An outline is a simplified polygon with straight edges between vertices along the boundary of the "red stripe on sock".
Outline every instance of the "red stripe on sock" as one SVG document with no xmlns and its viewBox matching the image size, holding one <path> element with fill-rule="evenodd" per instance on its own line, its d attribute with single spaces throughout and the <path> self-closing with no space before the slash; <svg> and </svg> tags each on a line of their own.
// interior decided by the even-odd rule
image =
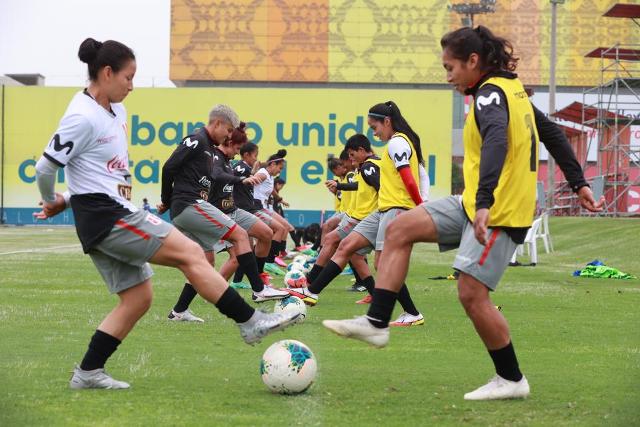
<svg viewBox="0 0 640 427">
<path fill-rule="evenodd" d="M 487 243 L 479 261 L 479 265 L 482 266 L 486 260 L 491 249 L 497 238 L 498 234 L 500 230 L 498 229 L 493 229 L 492 232 L 491 236 L 488 243 Z"/>
<path fill-rule="evenodd" d="M 150 236 L 146 233 L 136 227 L 125 222 L 121 219 L 120 219 L 116 221 L 116 225 L 127 230 L 132 232 L 143 238 L 145 240 L 149 240 Z"/>
<path fill-rule="evenodd" d="M 224 225 L 216 220 L 199 207 L 200 206 L 194 205 L 194 208 L 203 216 L 209 221 L 216 225 L 219 229 L 220 228 L 224 227 Z"/>
</svg>

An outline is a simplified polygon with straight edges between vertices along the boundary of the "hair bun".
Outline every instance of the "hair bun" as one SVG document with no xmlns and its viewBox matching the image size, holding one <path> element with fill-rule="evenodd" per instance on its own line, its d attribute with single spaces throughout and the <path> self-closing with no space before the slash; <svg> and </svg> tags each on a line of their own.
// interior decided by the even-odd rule
<svg viewBox="0 0 640 427">
<path fill-rule="evenodd" d="M 279 158 L 283 158 L 285 157 L 287 153 L 286 149 L 280 149 L 276 154 L 277 157 Z"/>
<path fill-rule="evenodd" d="M 241 121 L 239 125 L 237 127 L 238 130 L 244 132 L 246 127 L 246 123 Z"/>
<path fill-rule="evenodd" d="M 78 56 L 81 61 L 90 65 L 97 57 L 99 49 L 102 47 L 103 43 L 96 40 L 92 38 L 86 38 L 81 44 L 78 52 Z"/>
</svg>

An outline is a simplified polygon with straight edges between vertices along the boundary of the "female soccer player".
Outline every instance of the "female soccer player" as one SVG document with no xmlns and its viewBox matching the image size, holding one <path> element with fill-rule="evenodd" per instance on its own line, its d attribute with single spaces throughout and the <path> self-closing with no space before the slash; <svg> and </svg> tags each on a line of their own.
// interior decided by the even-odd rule
<svg viewBox="0 0 640 427">
<path fill-rule="evenodd" d="M 601 211 L 604 198 L 596 202 L 571 149 L 562 132 L 531 104 L 521 82 L 513 72 L 517 63 L 511 44 L 506 40 L 492 34 L 489 29 L 480 26 L 474 29 L 463 28 L 447 34 L 441 40 L 443 65 L 447 73 L 447 80 L 457 91 L 474 97 L 474 103 L 464 126 L 464 173 L 465 189 L 461 198 L 454 196 L 423 204 L 400 216 L 392 223 L 387 231 L 372 303 L 367 315 L 353 320 L 325 321 L 324 326 L 340 335 L 362 340 L 378 347 L 386 346 L 389 336 L 388 324 L 398 292 L 406 276 L 411 250 L 415 242 L 438 242 L 442 251 L 460 247 L 453 266 L 459 272 L 458 287 L 459 300 L 487 349 L 496 369 L 496 375 L 485 385 L 463 396 L 467 400 L 522 398 L 529 395 L 530 389 L 527 380 L 520 371 L 506 320 L 491 301 L 489 292 L 494 291 L 518 243 L 522 243 L 532 222 L 535 209 L 539 135 L 557 162 L 585 208 L 594 212 Z"/>
<path fill-rule="evenodd" d="M 274 239 L 272 242 L 271 251 L 266 263 L 273 263 L 276 257 L 282 253 L 286 253 L 286 243 L 288 232 L 294 229 L 287 220 L 272 210 L 268 203 L 268 199 L 272 195 L 274 187 L 274 178 L 280 174 L 285 165 L 286 150 L 282 149 L 270 156 L 265 164 L 256 172 L 255 177 L 262 181 L 254 187 L 254 197 L 257 203 L 261 208 L 253 213 L 267 224 L 277 223 L 280 229 L 285 231 L 277 237 L 274 233 Z"/>
<path fill-rule="evenodd" d="M 76 389 L 91 388 L 124 389 L 130 384 L 113 378 L 104 371 L 105 362 L 148 309 L 152 301 L 151 268 L 147 262 L 179 268 L 201 295 L 238 324 L 245 343 L 255 343 L 266 334 L 296 322 L 296 316 L 269 315 L 254 310 L 226 283 L 207 261 L 201 248 L 170 225 L 148 212 L 136 208 L 131 202 L 131 190 L 126 129 L 126 111 L 121 103 L 133 89 L 132 83 L 136 70 L 135 56 L 130 48 L 116 41 L 99 42 L 89 38 L 80 45 L 78 56 L 88 67 L 90 82 L 88 87 L 75 95 L 68 107 L 54 135 L 36 166 L 36 179 L 42 198 L 43 210 L 35 215 L 41 219 L 56 215 L 70 205 L 73 210 L 77 233 L 85 253 L 89 254 L 111 293 L 117 293 L 120 301 L 99 325 L 79 366 L 75 367 L 69 386 Z M 69 192 L 64 195 L 54 192 L 56 174 L 60 167 L 66 167 Z"/>
<path fill-rule="evenodd" d="M 420 179 L 419 165 L 423 163 L 420 139 L 407 122 L 394 102 L 389 102 L 374 105 L 368 112 L 368 123 L 378 138 L 388 142 L 381 156 L 380 169 L 380 189 L 378 195 L 377 210 L 358 223 L 350 234 L 340 243 L 336 252 L 317 277 L 308 287 L 299 289 L 300 296 L 308 305 L 314 305 L 319 297 L 312 290 L 322 290 L 339 274 L 354 253 L 370 245 L 376 250 L 374 264 L 377 268 L 379 255 L 384 245 L 384 237 L 387 226 L 400 215 L 422 202 L 419 185 Z M 403 285 L 402 289 L 405 311 L 393 324 L 397 326 L 411 326 L 424 324 L 424 318 L 412 302 L 407 287 Z"/>
</svg>

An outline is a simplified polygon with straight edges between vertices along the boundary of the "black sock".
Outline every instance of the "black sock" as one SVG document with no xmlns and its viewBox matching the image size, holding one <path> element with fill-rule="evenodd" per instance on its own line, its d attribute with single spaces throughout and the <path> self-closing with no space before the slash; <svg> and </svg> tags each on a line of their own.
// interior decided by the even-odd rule
<svg viewBox="0 0 640 427">
<path fill-rule="evenodd" d="M 512 344 L 510 341 L 509 344 L 502 349 L 494 350 L 488 350 L 489 353 L 493 361 L 496 371 L 496 373 L 506 380 L 518 382 L 522 379 L 523 375 L 519 369 L 517 358 Z"/>
<path fill-rule="evenodd" d="M 244 276 L 244 272 L 241 266 L 240 267 L 239 265 L 234 274 L 233 281 L 235 283 L 240 283 L 242 280 Z"/>
<path fill-rule="evenodd" d="M 87 351 L 80 365 L 80 368 L 88 371 L 103 368 L 108 358 L 114 353 L 121 342 L 119 339 L 97 329 L 90 341 Z"/>
<path fill-rule="evenodd" d="M 279 253 L 286 252 L 286 239 L 282 241 L 281 240 L 279 247 Z"/>
<path fill-rule="evenodd" d="M 253 316 L 255 309 L 248 305 L 237 292 L 233 288 L 229 287 L 220 298 L 215 305 L 222 314 L 232 319 L 237 323 L 243 323 L 249 320 Z"/>
<path fill-rule="evenodd" d="M 335 278 L 342 272 L 342 268 L 334 262 L 330 260 L 317 277 L 308 288 L 310 292 L 317 294 L 321 293 L 324 288 Z"/>
<path fill-rule="evenodd" d="M 271 244 L 270 251 L 266 259 L 267 264 L 268 263 L 273 263 L 278 250 L 278 246 L 279 242 L 272 239 Z"/>
<path fill-rule="evenodd" d="M 362 279 L 359 275 L 351 262 L 349 262 L 349 265 L 353 273 L 355 280 L 356 285 L 361 285 Z"/>
<path fill-rule="evenodd" d="M 190 304 L 193 300 L 197 294 L 197 292 L 190 283 L 185 283 L 185 284 L 177 302 L 172 310 L 178 313 L 181 313 L 187 310 Z"/>
<path fill-rule="evenodd" d="M 372 295 L 375 287 L 375 281 L 372 275 L 369 276 L 361 280 L 361 284 L 367 289 L 368 293 Z"/>
<path fill-rule="evenodd" d="M 259 273 L 263 273 L 264 271 L 264 266 L 266 262 L 267 258 L 268 257 L 257 257 L 256 255 L 256 263 L 258 270 Z"/>
<path fill-rule="evenodd" d="M 313 245 L 311 249 L 315 250 L 316 251 L 320 251 L 321 247 L 321 239 L 320 235 L 319 235 Z"/>
<path fill-rule="evenodd" d="M 313 264 L 311 271 L 306 275 L 307 279 L 307 282 L 310 284 L 314 282 L 322 271 L 324 267 L 317 264 Z"/>
<path fill-rule="evenodd" d="M 370 323 L 375 327 L 380 328 L 384 328 L 388 327 L 395 303 L 397 297 L 397 293 L 384 289 L 374 288 L 372 295 L 373 296 L 372 301 L 367 314 L 367 317 Z"/>
<path fill-rule="evenodd" d="M 261 292 L 264 288 L 264 284 L 261 279 L 259 275 L 255 256 L 253 252 L 249 251 L 249 252 L 236 256 L 239 263 L 239 267 L 242 268 L 244 273 L 247 277 L 254 292 Z"/>
<path fill-rule="evenodd" d="M 408 288 L 405 282 L 397 295 L 397 299 L 404 311 L 410 314 L 415 316 L 419 314 L 419 313 L 412 300 L 410 296 Z"/>
</svg>

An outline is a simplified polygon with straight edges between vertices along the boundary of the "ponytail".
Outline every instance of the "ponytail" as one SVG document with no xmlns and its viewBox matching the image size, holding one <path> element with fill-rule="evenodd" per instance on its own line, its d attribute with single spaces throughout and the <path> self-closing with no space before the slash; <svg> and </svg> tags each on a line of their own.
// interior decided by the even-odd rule
<svg viewBox="0 0 640 427">
<path fill-rule="evenodd" d="M 420 138 L 413 130 L 401 113 L 397 105 L 392 101 L 387 101 L 387 102 L 374 105 L 369 111 L 368 116 L 377 121 L 383 121 L 386 116 L 390 118 L 392 127 L 395 132 L 399 132 L 404 134 L 408 137 L 412 144 L 419 163 L 424 166 L 424 161 L 421 148 Z"/>
<path fill-rule="evenodd" d="M 488 28 L 480 25 L 473 29 L 466 27 L 450 32 L 443 36 L 440 43 L 442 48 L 448 50 L 453 57 L 459 60 L 467 61 L 472 53 L 476 53 L 480 58 L 481 70 L 486 72 L 507 71 L 512 72 L 516 70 L 519 59 L 513 55 L 513 46 L 508 40 L 494 35 Z"/>
</svg>

